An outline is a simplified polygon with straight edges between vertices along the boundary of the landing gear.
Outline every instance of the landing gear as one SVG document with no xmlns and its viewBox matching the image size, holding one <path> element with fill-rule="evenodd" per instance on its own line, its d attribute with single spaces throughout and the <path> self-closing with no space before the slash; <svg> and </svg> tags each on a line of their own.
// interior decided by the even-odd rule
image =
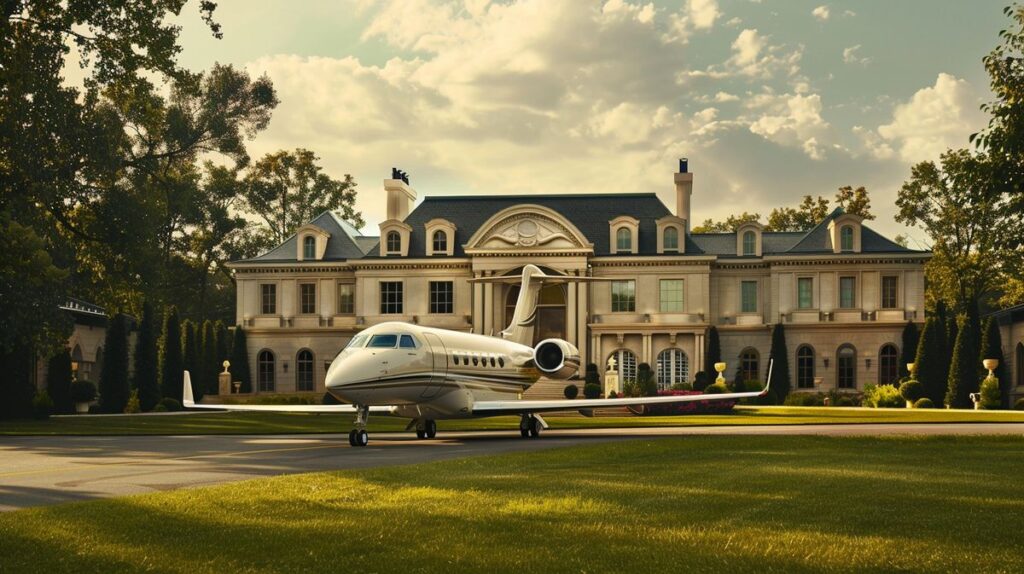
<svg viewBox="0 0 1024 574">
<path fill-rule="evenodd" d="M 436 422 L 432 419 L 426 419 L 421 421 L 417 421 L 416 428 L 417 439 L 431 439 L 435 438 L 437 430 Z"/>
<path fill-rule="evenodd" d="M 520 433 L 523 438 L 539 438 L 543 428 L 543 424 L 539 418 L 531 414 L 527 414 L 522 416 L 520 423 Z"/>
<path fill-rule="evenodd" d="M 366 429 L 368 419 L 369 407 L 357 405 L 356 418 L 355 424 L 356 428 L 349 432 L 349 445 L 355 447 L 362 447 L 368 445 L 369 438 Z"/>
</svg>

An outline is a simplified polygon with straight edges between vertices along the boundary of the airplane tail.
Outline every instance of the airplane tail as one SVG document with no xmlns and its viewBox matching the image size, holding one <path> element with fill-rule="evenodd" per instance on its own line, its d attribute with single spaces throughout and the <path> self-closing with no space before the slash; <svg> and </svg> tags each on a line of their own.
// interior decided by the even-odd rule
<svg viewBox="0 0 1024 574">
<path fill-rule="evenodd" d="M 185 407 L 190 407 L 194 406 L 194 396 L 189 371 L 185 370 L 184 373 L 183 387 L 182 406 Z"/>
</svg>

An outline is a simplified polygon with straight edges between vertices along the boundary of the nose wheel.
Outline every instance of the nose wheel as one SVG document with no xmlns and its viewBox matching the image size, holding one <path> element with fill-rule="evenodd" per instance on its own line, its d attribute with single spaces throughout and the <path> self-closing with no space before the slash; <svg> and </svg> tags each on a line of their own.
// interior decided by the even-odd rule
<svg viewBox="0 0 1024 574">
<path fill-rule="evenodd" d="M 417 438 L 420 439 L 431 439 L 435 438 L 437 430 L 436 422 L 432 419 L 426 419 L 417 424 L 416 430 Z"/>
<path fill-rule="evenodd" d="M 520 431 L 522 438 L 539 438 L 543 429 L 543 424 L 539 418 L 531 414 L 527 414 L 522 416 L 520 423 Z"/>
<path fill-rule="evenodd" d="M 356 428 L 350 431 L 349 436 L 349 445 L 355 447 L 363 447 L 368 445 L 369 439 L 366 429 L 368 419 L 369 407 L 357 405 L 356 418 L 355 424 Z"/>
</svg>

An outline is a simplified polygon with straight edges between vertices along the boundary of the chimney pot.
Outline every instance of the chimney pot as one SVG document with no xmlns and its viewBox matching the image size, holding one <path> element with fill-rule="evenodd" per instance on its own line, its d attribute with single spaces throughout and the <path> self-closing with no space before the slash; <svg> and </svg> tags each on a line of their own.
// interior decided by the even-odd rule
<svg viewBox="0 0 1024 574">
<path fill-rule="evenodd" d="M 679 173 L 687 173 L 688 171 L 688 158 L 679 158 Z"/>
</svg>

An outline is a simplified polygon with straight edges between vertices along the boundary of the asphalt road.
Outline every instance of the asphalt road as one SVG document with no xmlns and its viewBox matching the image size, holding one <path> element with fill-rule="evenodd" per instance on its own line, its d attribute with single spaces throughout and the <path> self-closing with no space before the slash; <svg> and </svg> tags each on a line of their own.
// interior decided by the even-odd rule
<svg viewBox="0 0 1024 574">
<path fill-rule="evenodd" d="M 202 486 L 265 476 L 328 470 L 353 469 L 424 462 L 485 454 L 492 454 L 640 438 L 711 434 L 734 435 L 823 435 L 834 436 L 912 434 L 1010 434 L 1024 436 L 1024 425 L 1008 423 L 979 423 L 971 424 L 890 424 L 734 426 L 563 430 L 549 430 L 539 439 L 524 439 L 510 431 L 440 432 L 435 440 L 418 441 L 409 433 L 373 433 L 369 447 L 349 447 L 346 434 L 254 436 L 250 435 L 164 436 L 20 437 L 0 437 L 0 512 L 42 505 Z"/>
</svg>

